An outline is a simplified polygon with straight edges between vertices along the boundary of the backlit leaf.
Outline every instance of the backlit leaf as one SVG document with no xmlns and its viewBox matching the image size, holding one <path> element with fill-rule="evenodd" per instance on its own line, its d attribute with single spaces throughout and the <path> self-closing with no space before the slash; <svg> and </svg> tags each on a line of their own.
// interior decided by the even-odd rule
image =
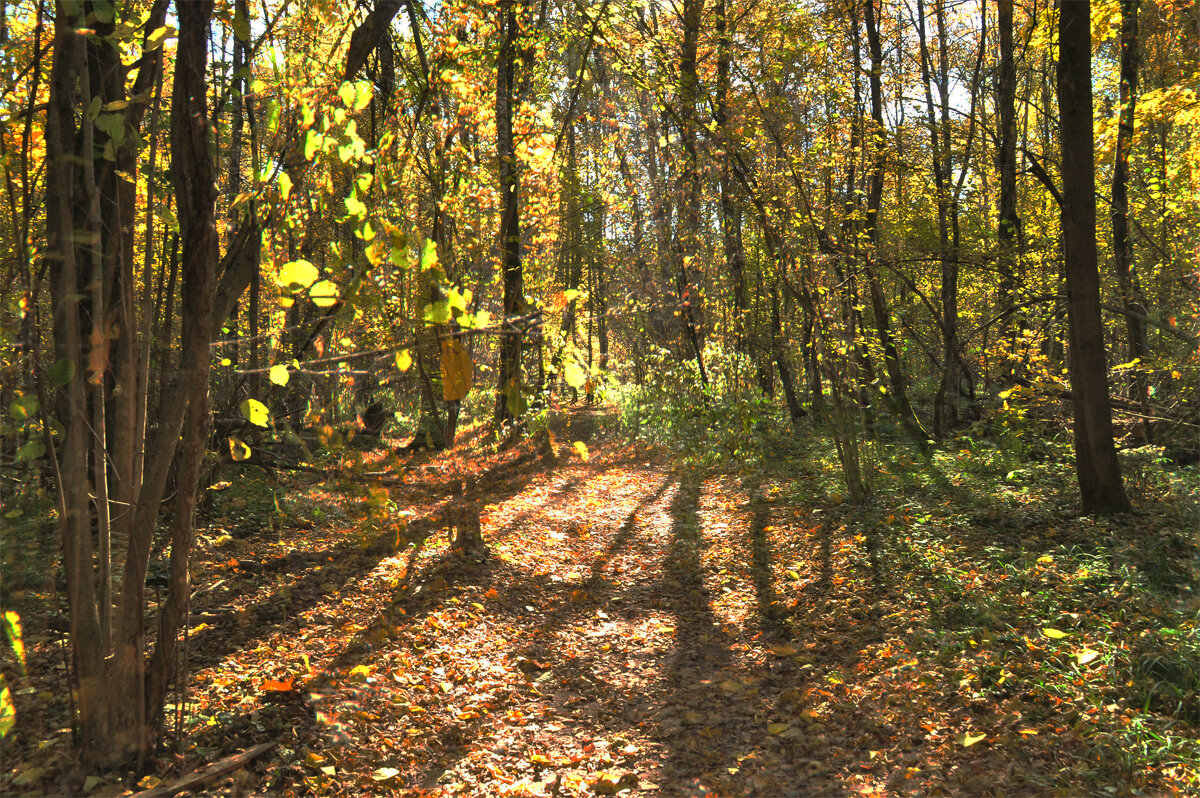
<svg viewBox="0 0 1200 798">
<path fill-rule="evenodd" d="M 239 406 L 239 410 L 242 416 L 253 425 L 266 428 L 269 420 L 269 412 L 266 406 L 257 400 L 253 399 L 246 399 Z"/>
<path fill-rule="evenodd" d="M 308 288 L 316 281 L 319 275 L 318 269 L 311 262 L 301 259 L 283 264 L 280 268 L 276 283 L 280 286 L 294 291 Z"/>
<path fill-rule="evenodd" d="M 287 366 L 280 364 L 276 364 L 270 368 L 269 377 L 271 382 L 277 385 L 286 386 L 290 378 L 290 372 Z"/>
<path fill-rule="evenodd" d="M 231 458 L 235 461 L 241 462 L 249 459 L 252 453 L 250 447 L 242 441 L 236 436 L 230 436 L 228 442 Z"/>
<path fill-rule="evenodd" d="M 413 362 L 411 354 L 407 348 L 398 352 L 395 357 L 395 363 L 397 368 L 402 372 L 406 371 L 411 367 Z"/>
<path fill-rule="evenodd" d="M 339 298 L 339 290 L 337 285 L 331 281 L 324 280 L 316 283 L 309 289 L 309 295 L 314 304 L 320 307 L 331 307 L 337 303 Z"/>
</svg>

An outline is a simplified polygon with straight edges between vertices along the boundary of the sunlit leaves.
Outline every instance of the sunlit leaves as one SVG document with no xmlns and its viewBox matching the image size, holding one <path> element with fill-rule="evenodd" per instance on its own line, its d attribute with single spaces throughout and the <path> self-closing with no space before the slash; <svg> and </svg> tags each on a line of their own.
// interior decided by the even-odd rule
<svg viewBox="0 0 1200 798">
<path fill-rule="evenodd" d="M 304 147 L 304 159 L 311 161 L 322 145 L 323 141 L 323 137 L 317 130 L 310 128 L 306 133 Z"/>
<path fill-rule="evenodd" d="M 314 284 L 309 290 L 309 294 L 310 298 L 315 305 L 319 307 L 333 307 L 339 300 L 339 290 L 337 285 L 331 281 L 327 280 L 323 280 Z"/>
<path fill-rule="evenodd" d="M 367 210 L 365 204 L 360 201 L 358 196 L 356 188 L 344 201 L 348 214 L 354 218 L 360 220 L 365 217 Z"/>
<path fill-rule="evenodd" d="M 276 283 L 281 287 L 293 291 L 308 289 L 319 278 L 319 271 L 312 263 L 306 260 L 301 259 L 283 264 L 280 268 Z"/>
<path fill-rule="evenodd" d="M 250 423 L 256 426 L 267 428 L 270 416 L 267 407 L 262 403 L 257 400 L 249 398 L 240 403 L 239 410 L 242 416 Z"/>
<path fill-rule="evenodd" d="M 587 380 L 587 373 L 580 365 L 573 360 L 569 360 L 564 369 L 564 379 L 572 388 L 579 389 L 583 387 Z"/>
<path fill-rule="evenodd" d="M 168 39 L 175 38 L 176 30 L 172 25 L 163 25 L 155 30 L 147 37 L 144 49 L 147 53 L 160 49 Z"/>
<path fill-rule="evenodd" d="M 269 373 L 269 378 L 272 383 L 282 386 L 286 386 L 289 383 L 290 373 L 287 365 L 277 364 L 271 367 Z"/>
<path fill-rule="evenodd" d="M 423 246 L 420 258 L 419 265 L 421 271 L 426 271 L 435 268 L 439 265 L 438 256 L 436 246 L 432 240 L 427 240 Z"/>
<path fill-rule="evenodd" d="M 366 81 L 358 81 L 353 83 L 347 82 L 342 84 L 338 91 L 338 95 L 347 109 L 354 111 L 361 110 L 367 107 L 371 100 L 372 92 L 370 83 Z"/>
<path fill-rule="evenodd" d="M 26 672 L 27 665 L 26 658 L 26 651 L 22 626 L 20 619 L 17 613 L 13 611 L 5 611 L 0 617 L 0 629 L 3 629 L 4 635 L 15 653 L 22 675 Z"/>
<path fill-rule="evenodd" d="M 5 738 L 12 730 L 15 725 L 16 719 L 16 715 L 15 706 L 10 689 L 4 676 L 0 673 L 0 739 Z"/>
<path fill-rule="evenodd" d="M 395 365 L 399 371 L 404 372 L 408 370 L 413 365 L 413 360 L 410 352 L 408 349 L 404 349 L 396 353 L 395 360 Z"/>
</svg>

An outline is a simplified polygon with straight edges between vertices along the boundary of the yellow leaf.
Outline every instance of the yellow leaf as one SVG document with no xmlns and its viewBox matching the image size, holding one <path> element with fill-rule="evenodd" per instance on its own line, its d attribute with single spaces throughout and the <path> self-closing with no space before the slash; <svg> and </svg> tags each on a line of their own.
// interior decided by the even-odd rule
<svg viewBox="0 0 1200 798">
<path fill-rule="evenodd" d="M 1062 631 L 1054 628 L 1047 627 L 1042 629 L 1043 636 L 1053 639 L 1062 639 L 1067 637 L 1068 633 Z"/>
<path fill-rule="evenodd" d="M 985 739 L 986 738 L 986 734 L 973 735 L 966 731 L 955 740 L 965 747 L 969 747 Z"/>
<path fill-rule="evenodd" d="M 286 386 L 290 377 L 289 369 L 284 365 L 278 364 L 271 367 L 269 374 L 270 381 L 277 385 Z"/>
<path fill-rule="evenodd" d="M 576 441 L 571 444 L 573 449 L 583 462 L 587 462 L 589 458 L 589 453 L 588 448 L 584 442 L 580 441 Z"/>
<path fill-rule="evenodd" d="M 390 767 L 383 767 L 376 770 L 371 774 L 371 778 L 375 781 L 386 781 L 394 778 L 399 775 L 400 770 Z"/>
<path fill-rule="evenodd" d="M 242 441 L 236 436 L 230 436 L 228 442 L 231 458 L 235 461 L 243 461 L 248 460 L 251 456 L 251 450 L 249 446 Z"/>
<path fill-rule="evenodd" d="M 306 289 L 316 281 L 319 275 L 317 267 L 307 260 L 297 260 L 283 264 L 280 268 L 276 283 L 281 287 L 294 290 L 301 289 Z"/>
<path fill-rule="evenodd" d="M 365 682 L 371 674 L 371 667 L 364 665 L 358 665 L 351 670 L 349 676 L 349 680 L 353 682 Z"/>
<path fill-rule="evenodd" d="M 411 367 L 413 362 L 412 357 L 408 349 L 400 350 L 396 355 L 395 360 L 396 367 L 402 372 L 406 371 Z"/>
</svg>

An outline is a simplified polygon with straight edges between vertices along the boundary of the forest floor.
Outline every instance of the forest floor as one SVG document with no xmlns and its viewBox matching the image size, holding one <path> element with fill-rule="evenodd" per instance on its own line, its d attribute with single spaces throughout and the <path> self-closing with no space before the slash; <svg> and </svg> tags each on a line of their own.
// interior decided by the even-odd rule
<svg viewBox="0 0 1200 798">
<path fill-rule="evenodd" d="M 797 455 L 736 471 L 682 466 L 662 452 L 621 439 L 609 412 L 577 409 L 542 434 L 502 451 L 469 429 L 456 452 L 397 457 L 380 450 L 352 460 L 375 475 L 351 484 L 307 473 L 266 477 L 246 469 L 216 486 L 198 539 L 196 589 L 187 644 L 187 702 L 168 706 L 168 739 L 181 719 L 186 733 L 149 763 L 149 774 L 85 778 L 72 765 L 64 659 L 54 633 L 29 624 L 30 673 L 14 678 L 18 718 L 0 769 L 0 793 L 115 795 L 172 784 L 205 764 L 269 741 L 276 747 L 199 788 L 222 794 L 589 796 L 594 795 L 1129 795 L 1196 794 L 1199 668 L 1170 635 L 1195 637 L 1196 594 L 1177 584 L 1158 593 L 1136 592 L 1103 545 L 1167 548 L 1168 577 L 1195 578 L 1195 539 L 1175 516 L 1110 521 L 1074 518 L 1031 501 L 1005 512 L 1002 497 L 966 502 L 958 479 L 867 511 L 802 487 L 820 478 Z M 487 553 L 463 556 L 449 552 L 447 528 L 477 506 Z M 468 474 L 475 479 L 464 502 L 452 490 Z M 31 603 L 45 592 L 32 587 L 9 601 Z M 570 444 L 581 439 L 589 449 L 586 462 Z"/>
</svg>

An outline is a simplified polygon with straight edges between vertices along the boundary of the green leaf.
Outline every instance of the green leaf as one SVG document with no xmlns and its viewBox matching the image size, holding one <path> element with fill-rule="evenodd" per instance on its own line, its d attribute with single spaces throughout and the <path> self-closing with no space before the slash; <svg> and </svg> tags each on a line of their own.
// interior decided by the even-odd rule
<svg viewBox="0 0 1200 798">
<path fill-rule="evenodd" d="M 246 399 L 239 406 L 239 410 L 242 416 L 253 425 L 266 428 L 269 420 L 269 412 L 266 406 L 260 402 L 254 399 Z"/>
<path fill-rule="evenodd" d="M 316 281 L 319 275 L 318 269 L 310 262 L 306 260 L 296 260 L 284 264 L 280 267 L 279 274 L 276 281 L 279 286 L 293 290 L 307 289 Z"/>
<path fill-rule="evenodd" d="M 124 114 L 118 112 L 116 113 L 105 113 L 98 116 L 95 121 L 95 127 L 108 135 L 113 142 L 118 146 L 123 142 L 126 132 L 125 119 Z"/>
<path fill-rule="evenodd" d="M 0 673 L 0 739 L 5 738 L 12 730 L 15 725 L 16 719 L 15 705 L 13 701 L 12 696 L 4 676 Z"/>
<path fill-rule="evenodd" d="M 250 43 L 251 39 L 251 30 L 250 23 L 246 16 L 242 12 L 239 5 L 233 20 L 232 25 L 236 38 L 245 43 Z"/>
<path fill-rule="evenodd" d="M 277 385 L 286 386 L 290 378 L 290 372 L 287 366 L 281 364 L 277 364 L 271 367 L 269 374 L 270 381 Z"/>
<path fill-rule="evenodd" d="M 250 447 L 242 441 L 236 436 L 230 436 L 228 442 L 231 458 L 235 461 L 241 462 L 249 459 L 252 453 Z"/>
<path fill-rule="evenodd" d="M 35 460 L 45 454 L 46 450 L 45 444 L 38 440 L 31 440 L 18 448 L 15 458 L 16 462 L 25 462 Z"/>
<path fill-rule="evenodd" d="M 26 653 L 21 622 L 18 614 L 13 611 L 5 611 L 0 618 L 0 626 L 13 649 L 17 657 L 22 674 L 26 674 Z"/>
<path fill-rule="evenodd" d="M 413 362 L 411 354 L 408 348 L 400 351 L 396 354 L 395 361 L 396 367 L 402 372 L 406 371 L 411 367 Z"/>
<path fill-rule="evenodd" d="M 423 318 L 426 323 L 431 325 L 444 324 L 450 320 L 452 313 L 448 302 L 443 300 L 425 306 L 423 310 Z"/>
<path fill-rule="evenodd" d="M 9 410 L 9 414 L 12 419 L 19 422 L 29 420 L 36 416 L 40 406 L 35 394 L 26 394 L 15 399 L 10 405 Z"/>
<path fill-rule="evenodd" d="M 309 290 L 309 295 L 314 304 L 320 307 L 331 307 L 337 303 L 340 295 L 339 290 L 337 285 L 331 281 L 327 280 L 323 280 L 314 284 Z"/>
<path fill-rule="evenodd" d="M 582 388 L 585 384 L 587 380 L 587 373 L 577 363 L 572 360 L 567 363 L 564 372 L 564 377 L 570 387 L 577 389 Z"/>
<path fill-rule="evenodd" d="M 1062 639 L 1067 637 L 1069 633 L 1053 628 L 1042 628 L 1043 635 L 1052 639 Z"/>
<path fill-rule="evenodd" d="M 50 381 L 61 388 L 63 388 L 74 379 L 74 361 L 69 358 L 62 358 L 59 360 L 55 360 L 53 366 L 50 366 Z"/>
</svg>

